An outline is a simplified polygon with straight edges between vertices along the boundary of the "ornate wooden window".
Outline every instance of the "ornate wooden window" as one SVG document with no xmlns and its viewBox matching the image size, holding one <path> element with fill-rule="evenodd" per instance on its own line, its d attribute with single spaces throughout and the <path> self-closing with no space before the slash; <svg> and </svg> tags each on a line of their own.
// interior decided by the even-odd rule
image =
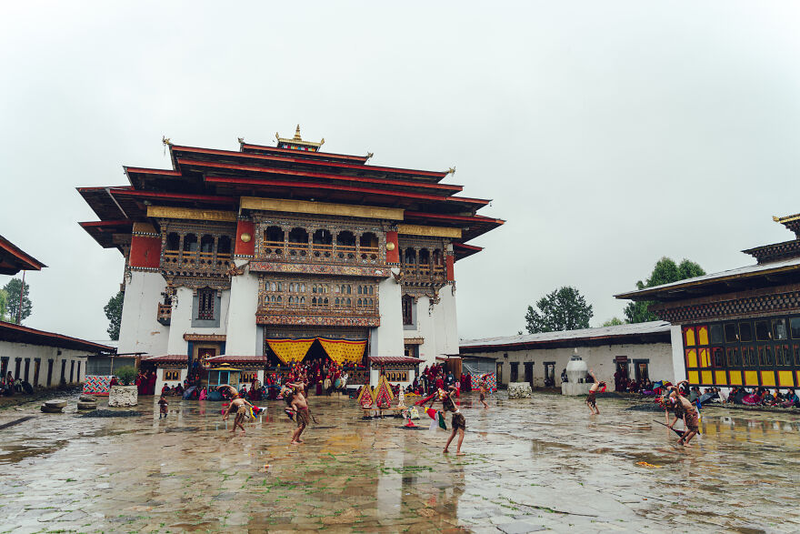
<svg viewBox="0 0 800 534">
<path fill-rule="evenodd" d="M 184 244 L 183 248 L 184 252 L 196 252 L 198 249 L 198 243 L 196 235 L 191 233 L 184 236 Z"/>
<path fill-rule="evenodd" d="M 404 295 L 402 298 L 402 309 L 403 325 L 413 325 L 413 305 L 414 307 L 413 297 L 409 295 Z"/>
<path fill-rule="evenodd" d="M 176 381 L 180 380 L 180 376 L 181 372 L 180 370 L 175 370 L 165 369 L 163 372 L 163 381 Z"/>
<path fill-rule="evenodd" d="M 205 320 L 214 320 L 214 308 L 216 297 L 216 291 L 211 289 L 202 289 L 198 291 L 198 319 Z"/>
<path fill-rule="evenodd" d="M 232 247 L 231 237 L 226 236 L 222 236 L 219 238 L 217 252 L 218 250 L 218 258 L 230 258 Z"/>
</svg>

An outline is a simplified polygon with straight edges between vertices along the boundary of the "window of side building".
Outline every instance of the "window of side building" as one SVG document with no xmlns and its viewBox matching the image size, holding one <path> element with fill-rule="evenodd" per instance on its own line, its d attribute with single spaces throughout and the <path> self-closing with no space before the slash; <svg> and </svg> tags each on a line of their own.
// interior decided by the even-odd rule
<svg viewBox="0 0 800 534">
<path fill-rule="evenodd" d="M 404 295 L 401 300 L 402 302 L 402 315 L 403 323 L 404 327 L 413 327 L 415 324 L 415 307 L 413 297 L 410 295 Z"/>
</svg>

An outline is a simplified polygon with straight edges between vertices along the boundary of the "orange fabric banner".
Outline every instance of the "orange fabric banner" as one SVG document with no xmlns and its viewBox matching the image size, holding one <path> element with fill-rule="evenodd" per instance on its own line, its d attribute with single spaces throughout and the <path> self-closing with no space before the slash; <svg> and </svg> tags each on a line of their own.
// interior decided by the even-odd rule
<svg viewBox="0 0 800 534">
<path fill-rule="evenodd" d="M 270 348 L 284 364 L 289 364 L 302 361 L 316 338 L 309 339 L 268 339 L 267 342 Z"/>
<path fill-rule="evenodd" d="M 331 359 L 339 365 L 344 365 L 345 363 L 356 364 L 360 364 L 363 356 L 366 345 L 366 340 L 338 340 L 323 338 L 317 338 L 324 349 Z"/>
</svg>

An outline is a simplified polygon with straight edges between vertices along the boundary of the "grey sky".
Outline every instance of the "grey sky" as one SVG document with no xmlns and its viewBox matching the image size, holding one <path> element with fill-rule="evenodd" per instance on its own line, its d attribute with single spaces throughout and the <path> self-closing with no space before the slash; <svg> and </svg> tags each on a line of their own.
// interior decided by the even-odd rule
<svg viewBox="0 0 800 534">
<path fill-rule="evenodd" d="M 662 255 L 698 261 L 709 273 L 750 263 L 738 250 L 793 237 L 770 217 L 800 212 L 797 149 L 800 138 L 800 4 L 789 2 L 659 2 L 590 0 L 585 2 L 456 3 L 304 2 L 301 8 L 288 3 L 118 2 L 20 2 L 5 4 L 0 22 L 0 232 L 50 268 L 28 275 L 35 309 L 26 325 L 92 339 L 104 339 L 107 322 L 101 309 L 122 281 L 123 260 L 118 252 L 100 248 L 76 223 L 97 218 L 73 188 L 77 186 L 126 184 L 121 165 L 170 167 L 160 142 L 163 133 L 179 144 L 238 149 L 237 136 L 255 143 L 272 143 L 276 130 L 288 136 L 298 122 L 306 139 L 326 138 L 326 151 L 376 155 L 369 163 L 438 170 L 457 165 L 457 173 L 447 181 L 465 185 L 464 195 L 495 199 L 480 213 L 507 219 L 506 225 L 472 242 L 487 250 L 456 264 L 459 331 L 462 338 L 510 335 L 523 328 L 526 306 L 561 285 L 575 285 L 595 308 L 594 326 L 622 312 L 624 304 L 611 296 L 634 287 Z"/>
</svg>

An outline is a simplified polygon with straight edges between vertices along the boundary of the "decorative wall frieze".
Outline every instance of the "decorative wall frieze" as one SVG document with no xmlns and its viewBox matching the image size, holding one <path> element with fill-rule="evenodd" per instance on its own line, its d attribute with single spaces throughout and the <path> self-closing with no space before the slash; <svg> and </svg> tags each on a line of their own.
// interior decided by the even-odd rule
<svg viewBox="0 0 800 534">
<path fill-rule="evenodd" d="M 339 276 L 346 276 L 380 278 L 388 278 L 391 272 L 388 267 L 373 267 L 346 265 L 335 265 L 301 264 L 259 261 L 250 261 L 250 272 L 295 274 L 305 274 Z"/>
<path fill-rule="evenodd" d="M 674 324 L 681 324 L 700 321 L 738 319 L 800 311 L 800 284 L 793 284 L 776 288 L 768 288 L 734 293 L 727 295 L 718 295 L 680 301 L 673 303 L 661 303 L 650 308 L 658 317 Z"/>
<path fill-rule="evenodd" d="M 295 325 L 356 327 L 354 326 L 371 327 L 380 327 L 380 317 L 352 317 L 330 316 L 310 316 L 305 314 L 293 315 L 280 314 L 275 315 L 256 313 L 256 323 L 263 325 Z"/>
</svg>

